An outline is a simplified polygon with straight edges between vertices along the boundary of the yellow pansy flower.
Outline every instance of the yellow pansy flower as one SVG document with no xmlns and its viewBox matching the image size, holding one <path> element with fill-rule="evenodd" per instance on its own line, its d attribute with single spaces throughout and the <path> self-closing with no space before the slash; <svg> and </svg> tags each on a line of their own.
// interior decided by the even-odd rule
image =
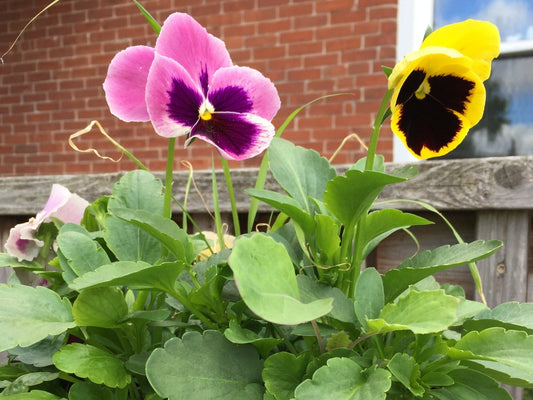
<svg viewBox="0 0 533 400">
<path fill-rule="evenodd" d="M 415 157 L 423 159 L 444 155 L 458 146 L 465 137 L 469 129 L 478 123 L 483 115 L 486 95 L 483 83 L 490 76 L 491 62 L 499 54 L 500 40 L 498 29 L 490 22 L 472 20 L 448 25 L 436 30 L 426 37 L 419 50 L 409 54 L 395 66 L 388 79 L 389 89 L 394 89 L 391 100 L 391 126 L 393 131 Z"/>
</svg>

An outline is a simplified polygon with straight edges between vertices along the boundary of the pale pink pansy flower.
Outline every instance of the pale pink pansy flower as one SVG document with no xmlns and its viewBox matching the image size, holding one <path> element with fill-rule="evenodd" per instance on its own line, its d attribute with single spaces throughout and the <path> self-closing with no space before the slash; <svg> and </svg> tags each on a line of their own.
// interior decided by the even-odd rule
<svg viewBox="0 0 533 400">
<path fill-rule="evenodd" d="M 54 184 L 51 191 L 50 196 L 43 210 L 38 213 L 28 221 L 17 225 L 11 229 L 5 247 L 7 252 L 21 261 L 25 260 L 30 261 L 37 257 L 41 248 L 44 246 L 44 242 L 36 238 L 35 235 L 41 224 L 47 222 L 51 222 L 51 218 L 56 218 L 66 223 L 70 222 L 79 224 L 83 216 L 85 209 L 89 204 L 87 201 L 77 195 L 72 193 L 62 185 Z"/>
<path fill-rule="evenodd" d="M 245 67 L 234 66 L 224 43 L 210 34 L 188 14 L 174 13 L 167 18 L 162 27 L 154 48 L 143 46 L 132 46 L 118 53 L 111 61 L 104 84 L 105 94 L 111 113 L 125 121 L 151 121 L 157 134 L 164 137 L 187 136 L 186 145 L 196 137 L 214 145 L 224 158 L 232 160 L 242 160 L 258 155 L 269 145 L 276 130 L 270 122 L 280 108 L 280 99 L 273 83 L 256 70 Z"/>
</svg>

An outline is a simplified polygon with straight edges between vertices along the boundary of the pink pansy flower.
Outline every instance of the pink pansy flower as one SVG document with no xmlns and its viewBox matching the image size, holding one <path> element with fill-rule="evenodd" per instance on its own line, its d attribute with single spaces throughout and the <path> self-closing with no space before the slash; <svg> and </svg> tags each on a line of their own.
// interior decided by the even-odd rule
<svg viewBox="0 0 533 400">
<path fill-rule="evenodd" d="M 234 66 L 224 43 L 210 34 L 188 14 L 174 13 L 167 18 L 162 27 L 154 48 L 143 46 L 132 46 L 118 53 L 111 61 L 104 84 L 106 97 L 111 113 L 125 121 L 151 121 L 156 132 L 163 137 L 175 137 L 188 134 L 187 144 L 195 137 L 214 145 L 225 159 L 242 160 L 258 155 L 268 146 L 275 132 L 271 120 L 280 108 L 280 99 L 273 83 L 256 70 L 245 67 Z"/>
<path fill-rule="evenodd" d="M 36 258 L 44 243 L 35 237 L 36 232 L 42 223 L 51 222 L 52 217 L 56 218 L 66 223 L 70 222 L 79 224 L 83 216 L 85 209 L 89 204 L 88 202 L 77 195 L 72 193 L 66 188 L 58 184 L 54 184 L 49 198 L 45 206 L 45 208 L 27 222 L 19 224 L 11 229 L 5 247 L 8 253 L 16 258 L 20 261 L 25 260 L 30 261 Z"/>
</svg>

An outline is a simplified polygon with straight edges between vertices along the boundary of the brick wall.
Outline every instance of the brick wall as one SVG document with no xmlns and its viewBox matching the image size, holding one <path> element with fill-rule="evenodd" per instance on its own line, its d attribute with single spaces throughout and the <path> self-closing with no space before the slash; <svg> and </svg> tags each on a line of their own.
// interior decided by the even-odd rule
<svg viewBox="0 0 533 400">
<path fill-rule="evenodd" d="M 160 23 L 173 11 L 188 12 L 213 34 L 224 40 L 235 64 L 256 68 L 276 83 L 283 105 L 273 123 L 278 127 L 294 109 L 321 95 L 344 92 L 350 95 L 327 99 L 314 104 L 299 115 L 283 136 L 299 144 L 312 148 L 329 157 L 345 136 L 355 132 L 367 141 L 372 121 L 386 87 L 381 65 L 393 66 L 395 55 L 397 5 L 395 0 L 148 0 L 140 1 Z M 62 0 L 37 19 L 23 35 L 13 50 L 5 56 L 1 70 L 0 123 L 0 176 L 18 175 L 109 172 L 130 169 L 134 166 L 127 158 L 117 163 L 98 159 L 93 154 L 77 153 L 66 142 L 70 134 L 85 127 L 93 118 L 99 120 L 110 134 L 154 171 L 164 170 L 167 141 L 154 133 L 149 123 L 124 123 L 111 116 L 107 108 L 102 87 L 108 64 L 116 52 L 132 45 L 155 45 L 156 36 L 131 0 Z M 50 0 L 4 0 L 0 20 L 0 53 L 5 51 L 28 20 L 48 4 Z M 209 145 L 197 140 L 190 148 L 183 148 L 184 138 L 178 138 L 176 152 L 176 169 L 181 168 L 179 161 L 188 159 L 196 169 L 209 168 L 213 151 Z M 104 155 L 116 157 L 120 154 L 108 141 L 94 131 L 75 142 L 79 147 L 95 147 Z M 353 162 L 362 155 L 361 144 L 350 140 L 336 158 L 335 163 Z M 392 152 L 392 140 L 388 127 L 382 133 L 378 150 L 390 160 Z M 246 167 L 257 166 L 260 158 L 232 165 Z"/>
</svg>

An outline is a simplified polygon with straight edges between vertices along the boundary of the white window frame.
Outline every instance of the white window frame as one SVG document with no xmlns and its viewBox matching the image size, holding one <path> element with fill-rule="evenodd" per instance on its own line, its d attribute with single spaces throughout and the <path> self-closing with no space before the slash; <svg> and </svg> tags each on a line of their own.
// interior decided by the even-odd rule
<svg viewBox="0 0 533 400">
<path fill-rule="evenodd" d="M 433 26 L 434 20 L 434 0 L 398 0 L 397 31 L 396 62 L 398 62 L 407 54 L 418 49 L 423 39 L 426 30 L 428 26 Z M 522 41 L 504 42 L 501 43 L 500 56 L 514 56 L 533 52 L 533 40 L 520 40 Z M 417 159 L 408 151 L 400 140 L 394 134 L 393 149 L 393 160 L 396 162 L 416 161 Z"/>
</svg>

